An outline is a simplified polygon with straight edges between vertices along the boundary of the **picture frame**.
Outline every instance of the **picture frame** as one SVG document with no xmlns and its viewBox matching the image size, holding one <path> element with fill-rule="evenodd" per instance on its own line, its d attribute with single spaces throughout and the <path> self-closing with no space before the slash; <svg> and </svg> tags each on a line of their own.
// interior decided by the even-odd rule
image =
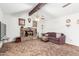
<svg viewBox="0 0 79 59">
<path fill-rule="evenodd" d="M 24 26 L 25 24 L 25 19 L 21 18 L 17 19 L 19 20 L 19 26 Z"/>
<path fill-rule="evenodd" d="M 69 27 L 71 26 L 70 22 L 71 24 L 71 19 L 67 19 L 66 22 L 66 26 Z"/>
<path fill-rule="evenodd" d="M 30 23 L 31 22 L 31 18 L 28 18 L 28 22 Z"/>
<path fill-rule="evenodd" d="M 37 27 L 37 21 L 33 21 L 33 27 Z"/>
<path fill-rule="evenodd" d="M 79 24 L 79 18 L 77 21 L 77 24 Z"/>
<path fill-rule="evenodd" d="M 66 24 L 67 28 L 68 27 L 72 26 L 70 24 Z"/>
<path fill-rule="evenodd" d="M 70 23 L 71 21 L 71 19 L 67 19 L 66 22 L 66 23 Z"/>
</svg>

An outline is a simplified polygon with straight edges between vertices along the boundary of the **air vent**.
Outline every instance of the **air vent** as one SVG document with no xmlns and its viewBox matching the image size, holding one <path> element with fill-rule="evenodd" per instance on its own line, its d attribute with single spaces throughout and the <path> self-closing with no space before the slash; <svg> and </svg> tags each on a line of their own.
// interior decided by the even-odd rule
<svg viewBox="0 0 79 59">
<path fill-rule="evenodd" d="M 64 8 L 70 5 L 72 3 L 68 3 L 62 6 Z"/>
</svg>

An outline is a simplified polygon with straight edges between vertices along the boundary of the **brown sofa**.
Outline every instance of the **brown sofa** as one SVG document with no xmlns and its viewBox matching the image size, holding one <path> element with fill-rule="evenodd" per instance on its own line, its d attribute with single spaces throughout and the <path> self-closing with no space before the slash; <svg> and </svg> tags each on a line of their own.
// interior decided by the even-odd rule
<svg viewBox="0 0 79 59">
<path fill-rule="evenodd" d="M 65 43 L 65 35 L 63 33 L 48 32 L 43 34 L 43 37 L 45 37 L 43 38 L 44 41 L 46 41 L 46 40 L 53 43 L 56 43 L 56 44 L 64 44 Z M 44 38 L 46 38 L 44 39 Z M 45 40 L 45 39 L 47 39 Z"/>
</svg>

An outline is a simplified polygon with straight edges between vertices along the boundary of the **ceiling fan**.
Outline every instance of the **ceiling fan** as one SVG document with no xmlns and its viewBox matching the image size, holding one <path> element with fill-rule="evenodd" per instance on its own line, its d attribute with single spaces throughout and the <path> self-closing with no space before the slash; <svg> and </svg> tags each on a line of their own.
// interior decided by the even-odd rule
<svg viewBox="0 0 79 59">
<path fill-rule="evenodd" d="M 68 3 L 62 6 L 64 8 L 72 4 L 70 3 Z"/>
</svg>

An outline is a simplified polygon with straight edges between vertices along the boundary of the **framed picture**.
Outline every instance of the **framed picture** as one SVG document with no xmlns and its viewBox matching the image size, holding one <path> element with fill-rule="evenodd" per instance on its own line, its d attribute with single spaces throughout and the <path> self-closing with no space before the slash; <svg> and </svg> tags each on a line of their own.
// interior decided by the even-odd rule
<svg viewBox="0 0 79 59">
<path fill-rule="evenodd" d="M 67 28 L 68 27 L 72 26 L 70 24 L 66 24 Z"/>
<path fill-rule="evenodd" d="M 33 27 L 37 27 L 37 21 L 33 21 Z"/>
<path fill-rule="evenodd" d="M 30 23 L 31 22 L 31 18 L 28 18 L 28 22 Z"/>
<path fill-rule="evenodd" d="M 21 18 L 17 19 L 19 20 L 19 26 L 24 26 L 25 24 L 25 19 Z"/>
<path fill-rule="evenodd" d="M 69 27 L 71 26 L 70 22 L 71 24 L 71 19 L 67 19 L 66 22 L 66 26 Z"/>
<path fill-rule="evenodd" d="M 71 21 L 72 20 L 68 19 L 67 18 L 66 23 L 70 23 Z"/>
<path fill-rule="evenodd" d="M 79 18 L 77 21 L 77 24 L 79 24 Z"/>
</svg>

